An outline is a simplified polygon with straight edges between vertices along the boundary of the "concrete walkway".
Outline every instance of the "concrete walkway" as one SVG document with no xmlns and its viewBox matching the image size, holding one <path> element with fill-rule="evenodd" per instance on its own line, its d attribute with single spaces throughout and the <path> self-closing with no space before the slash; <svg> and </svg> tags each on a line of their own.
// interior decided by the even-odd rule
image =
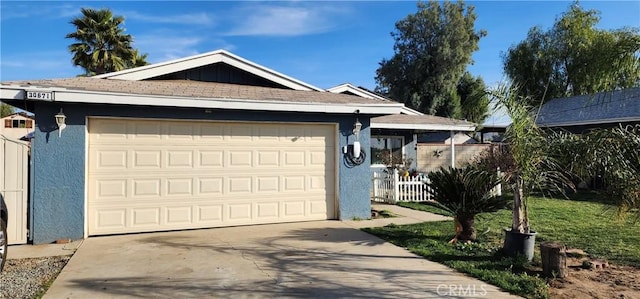
<svg viewBox="0 0 640 299">
<path fill-rule="evenodd" d="M 470 278 L 442 265 L 424 259 L 355 228 L 366 226 L 386 225 L 388 220 L 400 224 L 443 219 L 440 217 L 392 206 L 378 207 L 406 217 L 358 221 L 324 221 L 250 226 L 88 238 L 81 246 L 43 298 L 323 298 L 440 298 L 444 297 L 465 298 L 469 297 L 516 298 L 478 280 Z"/>
</svg>

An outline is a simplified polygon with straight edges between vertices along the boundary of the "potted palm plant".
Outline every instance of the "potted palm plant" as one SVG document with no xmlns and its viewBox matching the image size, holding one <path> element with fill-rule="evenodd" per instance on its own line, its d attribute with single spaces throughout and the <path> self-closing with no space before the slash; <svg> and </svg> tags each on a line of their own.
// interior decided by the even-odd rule
<svg viewBox="0 0 640 299">
<path fill-rule="evenodd" d="M 455 231 L 455 236 L 449 243 L 472 241 L 476 241 L 476 232 L 474 226 L 475 216 L 480 213 L 493 212 L 503 208 L 508 205 L 510 200 L 505 197 L 499 196 L 492 191 L 501 181 L 497 173 L 475 168 L 470 166 L 465 168 L 441 168 L 437 171 L 428 174 L 430 191 L 438 206 L 454 215 Z"/>
<path fill-rule="evenodd" d="M 574 189 L 570 175 L 559 164 L 550 145 L 555 143 L 548 142 L 549 135 L 537 126 L 535 120 L 537 110 L 526 104 L 530 102 L 527 97 L 520 94 L 517 87 L 503 84 L 490 93 L 499 107 L 503 108 L 506 113 L 511 119 L 512 123 L 506 128 L 505 137 L 513 163 L 512 169 L 505 175 L 504 180 L 513 190 L 512 224 L 511 228 L 505 229 L 504 251 L 508 256 L 523 255 L 530 261 L 533 257 L 536 232 L 531 228 L 529 216 L 528 201 L 533 191 L 559 193 L 563 194 L 567 188 Z"/>
</svg>

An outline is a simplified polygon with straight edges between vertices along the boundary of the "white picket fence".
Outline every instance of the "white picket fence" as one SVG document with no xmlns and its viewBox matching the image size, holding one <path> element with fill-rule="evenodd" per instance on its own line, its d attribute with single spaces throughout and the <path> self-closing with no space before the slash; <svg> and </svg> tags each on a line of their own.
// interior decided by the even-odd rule
<svg viewBox="0 0 640 299">
<path fill-rule="evenodd" d="M 372 201 L 388 203 L 394 204 L 403 201 L 409 201 L 418 202 L 433 201 L 429 192 L 428 178 L 424 175 L 414 176 L 401 176 L 396 168 L 391 172 L 373 172 L 372 183 L 372 190 L 371 195 Z"/>
<path fill-rule="evenodd" d="M 401 176 L 396 168 L 392 172 L 386 171 L 373 171 L 372 182 L 371 200 L 375 202 L 380 202 L 394 204 L 398 202 L 422 202 L 433 201 L 428 182 L 430 181 L 427 176 L 423 174 L 416 176 Z M 501 183 L 491 190 L 492 195 L 502 196 L 502 192 Z M 498 175 L 503 175 L 498 168 Z"/>
</svg>

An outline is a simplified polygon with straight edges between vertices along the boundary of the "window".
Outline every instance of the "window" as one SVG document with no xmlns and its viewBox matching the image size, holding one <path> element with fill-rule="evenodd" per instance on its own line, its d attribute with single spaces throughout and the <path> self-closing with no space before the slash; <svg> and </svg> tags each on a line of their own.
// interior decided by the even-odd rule
<svg viewBox="0 0 640 299">
<path fill-rule="evenodd" d="M 32 120 L 16 119 L 13 120 L 9 119 L 5 119 L 5 123 L 4 124 L 5 128 L 32 128 L 33 126 Z"/>
<path fill-rule="evenodd" d="M 401 136 L 372 136 L 371 141 L 371 164 L 394 165 L 403 164 L 403 150 L 404 138 Z"/>
</svg>

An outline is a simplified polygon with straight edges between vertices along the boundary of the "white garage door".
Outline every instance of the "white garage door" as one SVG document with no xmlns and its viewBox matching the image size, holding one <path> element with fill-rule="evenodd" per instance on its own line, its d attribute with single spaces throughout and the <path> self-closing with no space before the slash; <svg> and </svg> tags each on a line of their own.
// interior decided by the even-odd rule
<svg viewBox="0 0 640 299">
<path fill-rule="evenodd" d="M 113 119 L 96 119 L 89 119 L 88 220 L 89 235 L 167 230 L 328 219 L 335 218 L 335 125 L 176 121 Z"/>
</svg>

